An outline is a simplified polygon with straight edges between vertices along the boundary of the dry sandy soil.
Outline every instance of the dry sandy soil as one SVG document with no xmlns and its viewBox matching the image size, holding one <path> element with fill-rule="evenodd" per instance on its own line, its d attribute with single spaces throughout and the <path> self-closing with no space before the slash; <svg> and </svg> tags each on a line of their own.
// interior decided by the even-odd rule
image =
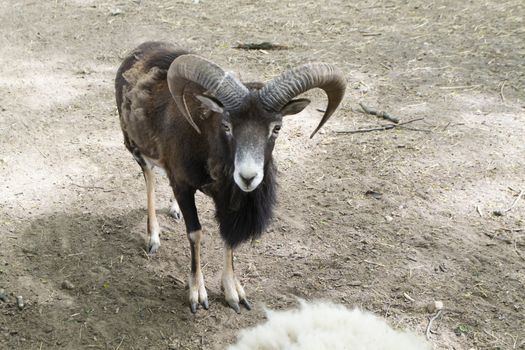
<svg viewBox="0 0 525 350">
<path fill-rule="evenodd" d="M 501 217 L 492 212 L 510 207 L 525 186 L 525 10 L 524 1 L 325 1 L 199 1 L 0 1 L 0 287 L 7 292 L 7 302 L 0 302 L 0 349 L 222 349 L 234 341 L 240 329 L 264 322 L 264 306 L 280 310 L 297 304 L 296 297 L 312 300 L 320 298 L 367 309 L 387 318 L 392 325 L 424 334 L 430 315 L 423 305 L 441 299 L 446 307 L 432 327 L 431 341 L 435 349 L 525 349 L 525 199 Z M 325 100 L 321 92 L 310 93 L 315 102 L 307 112 L 287 119 L 275 153 L 280 172 L 279 205 L 273 225 L 260 240 L 244 245 L 237 253 L 237 268 L 255 309 L 238 315 L 224 304 L 219 285 L 222 249 L 209 199 L 199 194 L 198 204 L 206 235 L 203 249 L 204 271 L 211 302 L 210 311 L 190 314 L 184 282 L 189 271 L 189 248 L 183 227 L 166 216 L 171 191 L 164 180 L 156 191 L 163 234 L 161 252 L 151 259 L 144 254 L 146 229 L 145 188 L 140 170 L 123 145 L 114 99 L 113 77 L 125 53 L 145 40 L 164 40 L 180 44 L 239 73 L 244 80 L 267 80 L 287 67 L 311 60 L 332 62 L 346 72 L 349 88 L 342 107 L 319 135 L 312 140 L 307 137 L 319 119 Z M 406 120 L 423 118 L 406 128 L 358 134 L 339 133 L 388 123 L 360 112 L 358 101 Z M 231 48 L 239 42 L 271 41 L 290 47 L 280 51 L 242 51 Z M 22 295 L 27 306 L 19 311 L 14 299 Z M 64 279 L 74 284 L 74 289 L 62 289 Z M 380 192 L 376 199 L 366 191 Z"/>
</svg>

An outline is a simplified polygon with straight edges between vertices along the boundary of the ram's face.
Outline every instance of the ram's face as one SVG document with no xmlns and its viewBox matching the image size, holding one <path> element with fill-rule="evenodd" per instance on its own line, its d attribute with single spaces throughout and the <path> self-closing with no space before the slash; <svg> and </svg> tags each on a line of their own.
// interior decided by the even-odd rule
<svg viewBox="0 0 525 350">
<path fill-rule="evenodd" d="M 222 131 L 228 140 L 234 153 L 234 171 L 233 175 L 235 183 L 243 191 L 250 192 L 257 188 L 263 180 L 265 167 L 271 158 L 275 143 L 277 137 L 281 128 L 282 122 L 282 116 L 276 113 L 272 114 L 264 111 L 251 110 L 231 116 L 227 114 L 223 114 L 222 127 Z"/>
<path fill-rule="evenodd" d="M 292 100 L 279 111 L 267 111 L 263 106 L 257 93 L 253 92 L 247 96 L 241 105 L 240 109 L 233 111 L 227 111 L 218 100 L 210 97 L 196 96 L 205 107 L 221 115 L 220 133 L 227 142 L 234 161 L 234 167 L 233 178 L 238 187 L 245 192 L 250 192 L 256 189 L 264 179 L 265 167 L 271 159 L 276 139 L 281 129 L 283 116 L 298 113 L 308 105 L 310 101 L 306 99 Z"/>
</svg>

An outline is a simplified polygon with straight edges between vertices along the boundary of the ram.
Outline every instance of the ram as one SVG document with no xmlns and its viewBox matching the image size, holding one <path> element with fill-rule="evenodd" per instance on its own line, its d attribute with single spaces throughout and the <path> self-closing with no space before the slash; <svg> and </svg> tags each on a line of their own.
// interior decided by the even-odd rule
<svg viewBox="0 0 525 350">
<path fill-rule="evenodd" d="M 200 253 L 201 229 L 194 197 L 197 189 L 213 199 L 221 236 L 225 243 L 224 267 L 221 281 L 227 302 L 236 312 L 240 312 L 239 302 L 250 310 L 250 306 L 243 288 L 234 274 L 233 251 L 238 244 L 258 236 L 265 230 L 271 219 L 275 201 L 276 181 L 272 153 L 284 116 L 298 113 L 310 103 L 308 99 L 293 99 L 298 95 L 313 88 L 322 88 L 328 96 L 328 106 L 312 137 L 334 113 L 343 98 L 346 84 L 343 75 L 334 66 L 323 63 L 310 63 L 288 70 L 267 84 L 255 83 L 241 83 L 231 72 L 226 72 L 213 62 L 194 54 L 179 50 L 170 44 L 158 42 L 145 42 L 126 57 L 118 70 L 115 83 L 116 98 L 125 145 L 142 169 L 146 183 L 149 243 L 148 252 L 153 255 L 160 247 L 160 230 L 155 210 L 153 167 L 160 167 L 165 171 L 175 196 L 170 212 L 176 218 L 184 218 L 191 249 L 191 271 L 189 281 L 189 296 L 191 311 L 195 313 L 199 305 L 208 310 L 207 294 L 201 269 Z"/>
</svg>

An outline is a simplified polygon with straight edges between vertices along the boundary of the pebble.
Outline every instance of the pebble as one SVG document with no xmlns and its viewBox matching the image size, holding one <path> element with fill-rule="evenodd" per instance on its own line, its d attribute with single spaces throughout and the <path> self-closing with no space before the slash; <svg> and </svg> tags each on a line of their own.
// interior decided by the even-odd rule
<svg viewBox="0 0 525 350">
<path fill-rule="evenodd" d="M 392 222 L 394 220 L 392 216 L 387 215 L 386 217 L 385 215 L 385 220 L 388 222 Z"/>
<path fill-rule="evenodd" d="M 62 289 L 71 290 L 73 290 L 75 287 L 70 281 L 66 280 L 64 280 L 61 285 Z"/>
<path fill-rule="evenodd" d="M 8 298 L 7 297 L 6 291 L 4 289 L 0 289 L 0 300 L 4 302 L 7 302 Z"/>
<path fill-rule="evenodd" d="M 17 306 L 20 310 L 24 309 L 25 305 L 24 301 L 22 296 L 17 296 L 16 298 Z"/>
<path fill-rule="evenodd" d="M 112 16 L 116 16 L 124 14 L 124 11 L 120 9 L 116 8 L 110 11 L 110 15 Z"/>
<path fill-rule="evenodd" d="M 434 301 L 428 304 L 427 304 L 426 308 L 429 313 L 434 313 L 439 310 L 442 310 L 444 306 L 443 302 L 441 301 Z"/>
</svg>

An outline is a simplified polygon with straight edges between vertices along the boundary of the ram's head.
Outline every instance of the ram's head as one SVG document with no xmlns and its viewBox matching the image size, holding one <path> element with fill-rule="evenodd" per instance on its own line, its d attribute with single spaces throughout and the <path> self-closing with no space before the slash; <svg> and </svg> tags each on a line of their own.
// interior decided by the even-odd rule
<svg viewBox="0 0 525 350">
<path fill-rule="evenodd" d="M 328 98 L 328 105 L 323 117 L 311 137 L 324 125 L 338 107 L 343 98 L 346 85 L 344 77 L 341 72 L 330 64 L 322 63 L 310 63 L 288 70 L 265 85 L 245 85 L 232 74 L 225 71 L 212 62 L 196 55 L 190 54 L 178 57 L 171 65 L 168 72 L 168 80 L 169 88 L 178 107 L 197 132 L 201 132 L 189 113 L 185 99 L 185 89 L 189 83 L 196 83 L 206 90 L 205 94 L 194 96 L 208 109 L 222 115 L 220 130 L 231 151 L 234 162 L 234 180 L 242 191 L 251 192 L 262 182 L 264 175 L 264 168 L 271 158 L 275 140 L 278 135 L 284 116 L 299 113 L 311 102 L 306 98 L 294 99 L 299 95 L 313 88 L 324 89 Z"/>
</svg>

